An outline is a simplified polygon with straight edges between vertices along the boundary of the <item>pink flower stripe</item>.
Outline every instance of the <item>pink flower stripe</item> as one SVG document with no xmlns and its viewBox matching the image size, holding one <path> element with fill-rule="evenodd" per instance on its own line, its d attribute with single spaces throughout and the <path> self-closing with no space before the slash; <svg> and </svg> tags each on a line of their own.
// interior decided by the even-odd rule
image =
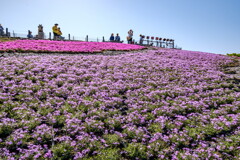
<svg viewBox="0 0 240 160">
<path fill-rule="evenodd" d="M 144 48 L 144 47 L 136 45 L 127 44 L 119 43 L 99 42 L 89 42 L 69 41 L 60 41 L 40 40 L 18 40 L 14 41 L 0 42 L 0 50 L 1 52 L 8 51 L 19 52 L 17 51 L 32 52 L 73 52 L 77 53 L 82 52 L 86 53 L 101 52 L 105 50 L 117 50 L 121 51 L 134 50 L 139 50 Z"/>
</svg>

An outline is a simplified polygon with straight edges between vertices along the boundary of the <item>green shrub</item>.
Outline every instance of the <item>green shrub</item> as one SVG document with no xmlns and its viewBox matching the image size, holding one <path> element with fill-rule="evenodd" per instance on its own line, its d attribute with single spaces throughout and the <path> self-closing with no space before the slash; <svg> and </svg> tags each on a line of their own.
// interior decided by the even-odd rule
<svg viewBox="0 0 240 160">
<path fill-rule="evenodd" d="M 73 159 L 74 153 L 74 148 L 68 143 L 64 142 L 62 143 L 56 144 L 52 149 L 53 155 L 53 159 L 56 160 L 66 160 Z"/>
<path fill-rule="evenodd" d="M 154 123 L 149 126 L 149 130 L 153 133 L 162 133 L 163 131 L 163 126 L 162 128 L 161 124 L 157 123 Z"/>
<path fill-rule="evenodd" d="M 115 134 L 107 134 L 109 135 L 104 135 L 104 139 L 105 139 L 107 144 L 113 147 L 116 146 L 120 145 L 120 144 L 122 141 L 122 139 L 119 135 Z"/>
<path fill-rule="evenodd" d="M 8 136 L 12 133 L 13 129 L 13 127 L 7 125 L 4 125 L 0 126 L 0 137 L 3 138 L 7 137 Z"/>
<path fill-rule="evenodd" d="M 127 153 L 127 155 L 131 158 L 135 158 L 146 159 L 147 157 L 147 150 L 146 146 L 140 143 L 132 143 L 128 144 L 129 145 L 125 148 L 124 149 Z"/>
<path fill-rule="evenodd" d="M 233 53 L 229 54 L 229 53 L 226 55 L 231 56 L 235 56 L 240 57 L 240 53 Z"/>
<path fill-rule="evenodd" d="M 119 160 L 121 159 L 120 150 L 116 148 L 109 148 L 105 149 L 101 151 L 100 152 L 95 158 L 94 156 L 94 159 L 99 160 Z"/>
</svg>

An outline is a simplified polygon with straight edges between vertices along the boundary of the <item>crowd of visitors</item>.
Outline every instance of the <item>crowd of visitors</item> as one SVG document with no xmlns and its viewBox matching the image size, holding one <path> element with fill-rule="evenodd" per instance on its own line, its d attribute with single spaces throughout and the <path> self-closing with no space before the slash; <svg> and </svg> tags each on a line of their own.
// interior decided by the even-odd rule
<svg viewBox="0 0 240 160">
<path fill-rule="evenodd" d="M 60 27 L 57 26 L 59 26 L 56 22 L 52 28 L 53 35 L 53 39 L 56 40 L 63 40 L 66 38 L 62 36 L 62 32 Z M 112 33 L 109 39 L 110 42 L 120 42 L 122 43 L 121 39 L 118 32 L 116 35 L 115 37 L 114 34 L 115 33 Z M 133 44 L 135 43 L 133 39 L 133 31 L 131 28 L 128 32 L 127 41 L 128 44 Z M 39 35 L 35 35 L 37 36 L 35 37 L 32 35 L 32 31 L 28 30 L 27 38 L 31 39 L 36 38 L 39 38 Z M 4 36 L 4 29 L 2 25 L 0 23 L 0 36 Z M 139 44 L 142 45 L 144 40 L 144 36 L 140 34 L 140 37 Z M 41 36 L 42 38 L 39 39 L 43 39 L 43 37 L 44 36 Z M 43 25 L 38 25 L 41 26 Z"/>
<path fill-rule="evenodd" d="M 114 33 L 112 33 L 109 39 L 111 42 L 121 42 L 120 39 L 119 33 L 118 32 L 114 38 Z"/>
<path fill-rule="evenodd" d="M 134 43 L 133 36 L 133 31 L 131 28 L 128 32 L 127 40 L 128 44 L 133 44 Z M 118 33 L 117 33 L 115 37 L 114 38 L 114 33 L 112 33 L 109 39 L 109 41 L 114 42 L 122 42 L 124 41 L 120 41 L 120 37 Z"/>
</svg>

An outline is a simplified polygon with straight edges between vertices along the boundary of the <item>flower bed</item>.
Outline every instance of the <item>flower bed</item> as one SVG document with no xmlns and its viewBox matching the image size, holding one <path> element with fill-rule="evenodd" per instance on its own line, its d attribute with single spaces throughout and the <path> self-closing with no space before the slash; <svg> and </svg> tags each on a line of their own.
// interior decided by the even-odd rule
<svg viewBox="0 0 240 160">
<path fill-rule="evenodd" d="M 54 52 L 55 53 L 88 53 L 101 52 L 107 50 L 117 50 L 121 51 L 136 50 L 144 49 L 144 47 L 136 45 L 117 43 L 97 42 L 89 42 L 69 41 L 60 41 L 40 40 L 18 40 L 14 41 L 0 42 L 0 52 L 22 52 L 26 53 L 27 52 L 50 53 Z"/>
<path fill-rule="evenodd" d="M 64 159 L 203 159 L 235 159 L 239 158 L 240 126 L 240 93 L 239 84 L 226 81 L 228 76 L 221 72 L 219 66 L 230 61 L 228 57 L 219 55 L 204 53 L 163 49 L 145 53 L 129 54 L 114 56 L 103 56 L 99 55 L 91 56 L 38 56 L 1 58 L 0 73 L 0 157 L 4 159 L 56 159 L 60 157 Z"/>
</svg>

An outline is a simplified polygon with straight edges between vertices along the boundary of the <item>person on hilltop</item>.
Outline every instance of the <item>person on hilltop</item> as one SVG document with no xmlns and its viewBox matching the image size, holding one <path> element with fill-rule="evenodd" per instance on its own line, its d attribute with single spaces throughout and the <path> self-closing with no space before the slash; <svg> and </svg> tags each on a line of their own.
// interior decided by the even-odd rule
<svg viewBox="0 0 240 160">
<path fill-rule="evenodd" d="M 29 29 L 28 32 L 27 38 L 32 39 L 33 37 L 32 33 Z"/>
<path fill-rule="evenodd" d="M 117 32 L 115 39 L 116 42 L 120 42 L 120 37 L 118 33 Z"/>
<path fill-rule="evenodd" d="M 64 40 L 64 37 L 62 37 L 62 33 L 60 27 L 58 27 L 57 33 L 58 37 L 60 40 Z"/>
<path fill-rule="evenodd" d="M 4 29 L 0 23 L 0 36 L 4 36 Z"/>
<path fill-rule="evenodd" d="M 53 39 L 56 40 L 57 40 L 58 36 L 58 24 L 57 23 L 52 27 L 53 35 Z"/>
<path fill-rule="evenodd" d="M 112 41 L 114 41 L 114 34 L 112 33 L 109 40 Z"/>
<path fill-rule="evenodd" d="M 128 36 L 127 37 L 128 44 L 132 44 L 133 38 L 133 32 L 131 28 L 128 32 Z"/>
<path fill-rule="evenodd" d="M 141 45 L 143 45 L 144 36 L 140 34 L 140 38 L 139 43 Z"/>
</svg>

